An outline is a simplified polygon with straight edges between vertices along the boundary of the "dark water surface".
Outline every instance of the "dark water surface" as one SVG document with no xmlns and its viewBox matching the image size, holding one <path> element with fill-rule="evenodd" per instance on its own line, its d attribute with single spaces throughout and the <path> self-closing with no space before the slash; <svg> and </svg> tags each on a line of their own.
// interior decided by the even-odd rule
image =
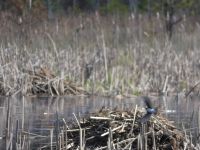
<svg viewBox="0 0 200 150">
<path fill-rule="evenodd" d="M 24 147 L 24 149 L 36 149 L 37 146 L 41 147 L 46 145 L 51 140 L 50 136 L 53 132 L 55 121 L 61 118 L 65 119 L 67 123 L 73 122 L 74 117 L 73 112 L 78 117 L 97 111 L 103 107 L 113 108 L 117 108 L 122 110 L 133 109 L 137 105 L 144 107 L 143 102 L 140 98 L 115 99 L 113 98 L 92 96 L 88 97 L 79 97 L 74 97 L 23 97 L 19 98 L 13 97 L 0 97 L 0 115 L 1 113 L 0 122 L 0 149 L 2 150 L 8 148 L 13 149 L 17 149 L 17 147 Z M 154 104 L 159 107 L 161 112 L 167 117 L 174 122 L 177 127 L 181 129 L 186 129 L 185 131 L 189 134 L 191 133 L 192 138 L 195 142 L 199 143 L 198 137 L 199 135 L 200 110 L 199 112 L 200 104 L 200 98 L 197 96 L 186 99 L 180 95 L 165 97 L 152 97 Z M 18 132 L 23 131 L 23 134 L 25 134 L 24 138 L 20 140 Z M 24 146 L 22 143 L 26 140 L 30 142 L 25 142 Z M 11 143 L 19 143 L 19 145 L 13 144 Z"/>
</svg>

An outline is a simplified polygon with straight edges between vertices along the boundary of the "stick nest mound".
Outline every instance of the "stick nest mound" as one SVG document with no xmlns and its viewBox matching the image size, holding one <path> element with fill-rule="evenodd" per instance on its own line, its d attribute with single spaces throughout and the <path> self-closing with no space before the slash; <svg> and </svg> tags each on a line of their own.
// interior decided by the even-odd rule
<svg viewBox="0 0 200 150">
<path fill-rule="evenodd" d="M 34 95 L 41 96 L 41 95 L 48 96 L 72 95 L 83 95 L 88 94 L 84 89 L 84 88 L 74 82 L 65 76 L 61 74 L 62 75 L 57 75 L 54 73 L 49 69 L 45 67 L 36 67 L 31 70 L 23 69 L 21 70 L 23 71 L 19 71 L 17 75 L 9 73 L 9 71 L 7 71 L 7 76 L 3 76 L 3 78 L 0 74 L 0 95 L 9 96 L 19 94 L 30 96 Z"/>
<path fill-rule="evenodd" d="M 78 148 L 87 149 L 146 149 L 173 150 L 179 149 L 180 150 L 184 149 L 186 150 L 195 149 L 194 147 L 188 138 L 183 132 L 179 130 L 168 120 L 160 115 L 151 116 L 151 117 L 146 123 L 142 124 L 139 120 L 146 114 L 136 107 L 134 111 L 113 111 L 106 109 L 102 109 L 98 112 L 90 115 L 84 119 L 78 120 L 75 115 L 75 121 L 72 125 L 64 127 L 63 138 L 67 139 L 67 143 L 62 143 L 60 148 L 74 149 Z"/>
<path fill-rule="evenodd" d="M 53 96 L 66 95 L 76 95 L 87 94 L 85 90 L 80 86 L 74 83 L 70 80 L 64 77 L 60 77 L 55 75 L 52 71 L 46 68 L 40 68 L 40 69 L 32 71 L 25 71 L 27 72 L 29 77 L 29 82 L 28 87 L 25 92 L 34 95 L 49 95 Z"/>
</svg>

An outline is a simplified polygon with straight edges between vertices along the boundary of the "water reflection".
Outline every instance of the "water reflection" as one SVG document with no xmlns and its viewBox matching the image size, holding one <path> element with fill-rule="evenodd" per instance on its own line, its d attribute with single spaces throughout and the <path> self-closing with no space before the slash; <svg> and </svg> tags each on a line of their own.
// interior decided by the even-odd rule
<svg viewBox="0 0 200 150">
<path fill-rule="evenodd" d="M 23 134 L 27 134 L 25 139 L 31 138 L 32 140 L 25 145 L 26 149 L 34 149 L 39 146 L 43 146 L 51 140 L 50 135 L 54 129 L 55 121 L 59 119 L 59 118 L 63 118 L 67 121 L 72 121 L 74 117 L 73 117 L 72 113 L 75 113 L 77 117 L 88 114 L 88 113 L 95 112 L 104 106 L 111 108 L 117 108 L 122 110 L 131 109 L 135 108 L 136 104 L 142 107 L 143 103 L 140 98 L 119 99 L 115 99 L 106 97 L 99 97 L 92 96 L 88 97 L 39 97 L 24 97 L 20 98 L 12 97 L 0 97 L 0 111 L 1 115 L 0 128 L 0 149 L 5 149 L 12 146 L 12 149 L 16 149 L 16 145 L 11 143 L 16 143 L 17 137 L 19 131 L 24 131 Z M 187 100 L 177 94 L 177 96 L 165 97 L 165 102 L 163 97 L 157 98 L 153 98 L 155 105 L 160 106 L 163 114 L 167 116 L 171 120 L 173 120 L 178 127 L 188 129 L 187 131 L 192 133 L 193 138 L 197 139 L 199 132 L 198 128 L 199 124 L 199 97 L 191 98 Z M 9 143 L 8 139 L 12 139 Z M 42 139 L 37 137 L 43 137 Z M 18 140 L 17 143 L 21 143 Z"/>
</svg>

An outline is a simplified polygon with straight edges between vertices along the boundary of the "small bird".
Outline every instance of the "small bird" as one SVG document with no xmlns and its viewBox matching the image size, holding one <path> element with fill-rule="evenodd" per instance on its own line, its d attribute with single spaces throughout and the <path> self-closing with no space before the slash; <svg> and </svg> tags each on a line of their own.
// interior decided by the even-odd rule
<svg viewBox="0 0 200 150">
<path fill-rule="evenodd" d="M 146 96 L 145 96 L 143 97 L 142 97 L 146 106 L 146 112 L 147 112 L 140 120 L 141 123 L 145 123 L 150 119 L 151 115 L 153 115 L 157 114 L 157 108 L 154 108 L 152 105 L 150 98 Z"/>
</svg>

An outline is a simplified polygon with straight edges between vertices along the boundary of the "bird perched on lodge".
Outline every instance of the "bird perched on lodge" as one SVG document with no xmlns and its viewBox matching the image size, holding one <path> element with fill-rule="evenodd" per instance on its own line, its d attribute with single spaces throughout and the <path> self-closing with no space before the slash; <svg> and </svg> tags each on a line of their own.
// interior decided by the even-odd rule
<svg viewBox="0 0 200 150">
<path fill-rule="evenodd" d="M 141 123 L 145 123 L 149 120 L 152 115 L 156 115 L 158 110 L 157 109 L 156 107 L 153 107 L 152 103 L 149 97 L 145 96 L 143 97 L 142 97 L 146 106 L 146 113 L 140 120 Z"/>
</svg>

